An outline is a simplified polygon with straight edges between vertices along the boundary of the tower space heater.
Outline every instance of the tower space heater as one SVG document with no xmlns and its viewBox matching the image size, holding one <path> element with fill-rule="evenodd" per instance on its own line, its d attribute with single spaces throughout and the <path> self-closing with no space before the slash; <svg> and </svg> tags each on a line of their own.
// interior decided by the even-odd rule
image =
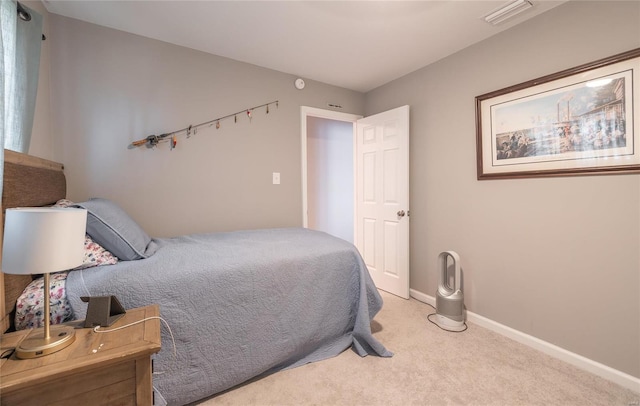
<svg viewBox="0 0 640 406">
<path fill-rule="evenodd" d="M 441 253 L 438 258 L 438 263 L 440 270 L 440 277 L 439 284 L 436 295 L 436 312 L 433 318 L 428 319 L 441 328 L 448 331 L 460 332 L 466 330 L 464 307 L 464 301 L 462 289 L 462 279 L 459 255 L 453 251 L 446 251 Z M 454 269 L 453 276 L 448 272 L 449 264 L 449 259 L 451 259 Z"/>
</svg>

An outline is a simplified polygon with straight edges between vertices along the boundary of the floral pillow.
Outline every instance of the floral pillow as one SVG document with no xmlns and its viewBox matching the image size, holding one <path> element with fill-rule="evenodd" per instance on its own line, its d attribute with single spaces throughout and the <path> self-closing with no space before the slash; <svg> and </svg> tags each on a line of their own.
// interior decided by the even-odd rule
<svg viewBox="0 0 640 406">
<path fill-rule="evenodd" d="M 66 208 L 71 206 L 75 203 L 67 199 L 61 199 L 57 201 L 52 207 L 55 207 Z"/>
<path fill-rule="evenodd" d="M 31 328 L 36 328 L 44 326 L 44 278 L 40 277 L 32 281 L 24 290 L 16 303 L 15 326 L 16 330 Z M 59 324 L 73 319 L 73 313 L 66 295 L 66 279 L 68 271 L 50 274 L 50 324 Z M 83 264 L 73 270 L 77 270 L 97 266 L 117 263 L 118 259 L 86 235 L 84 246 L 84 257 Z"/>
<path fill-rule="evenodd" d="M 32 281 L 24 290 L 16 303 L 15 326 L 16 330 L 31 328 L 36 328 L 44 326 L 44 278 L 40 277 Z M 72 310 L 66 296 L 66 279 L 68 271 L 50 274 L 50 318 L 51 324 L 59 324 L 73 319 Z M 118 258 L 94 241 L 89 235 L 85 235 L 83 264 L 73 270 L 78 270 L 97 266 L 114 264 L 118 263 Z M 61 199 L 53 207 L 68 207 L 74 203 L 65 199 Z"/>
<path fill-rule="evenodd" d="M 118 262 L 118 258 L 91 239 L 90 235 L 85 235 L 83 264 L 74 269 L 77 270 L 97 266 L 114 264 Z"/>
<path fill-rule="evenodd" d="M 16 303 L 15 326 L 16 330 L 44 327 L 44 276 L 34 280 L 26 287 Z M 59 324 L 73 319 L 73 313 L 70 304 L 67 299 L 66 292 L 66 280 L 68 272 L 64 272 L 54 273 L 50 274 L 50 318 L 51 324 Z"/>
</svg>

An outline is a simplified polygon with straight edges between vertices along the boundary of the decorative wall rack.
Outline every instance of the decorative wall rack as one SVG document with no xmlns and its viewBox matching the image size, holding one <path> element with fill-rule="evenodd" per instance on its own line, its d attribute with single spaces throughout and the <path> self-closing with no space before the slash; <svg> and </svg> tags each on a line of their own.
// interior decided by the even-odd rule
<svg viewBox="0 0 640 406">
<path fill-rule="evenodd" d="M 210 127 L 215 124 L 217 130 L 221 127 L 220 121 L 234 117 L 234 123 L 237 123 L 238 116 L 246 115 L 251 122 L 254 110 L 265 107 L 265 114 L 269 114 L 271 105 L 279 106 L 279 101 L 277 100 L 257 106 L 256 106 L 217 118 L 209 121 L 194 125 L 191 125 L 185 128 L 171 132 L 165 133 L 158 135 L 149 135 L 143 139 L 132 142 L 129 146 L 130 149 L 145 145 L 149 148 L 152 148 L 158 145 L 159 143 L 169 141 L 171 150 L 177 146 L 177 135 L 186 135 L 188 139 L 192 135 L 197 134 L 198 129 L 205 126 Z"/>
</svg>

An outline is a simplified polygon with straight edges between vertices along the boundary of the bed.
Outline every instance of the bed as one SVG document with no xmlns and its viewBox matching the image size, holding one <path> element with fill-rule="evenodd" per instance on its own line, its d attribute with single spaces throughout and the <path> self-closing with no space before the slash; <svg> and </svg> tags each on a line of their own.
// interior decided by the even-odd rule
<svg viewBox="0 0 640 406">
<path fill-rule="evenodd" d="M 352 244 L 324 233 L 300 228 L 269 229 L 190 235 L 161 239 L 152 239 L 115 203 L 101 198 L 78 203 L 89 210 L 88 234 L 121 259 L 118 263 L 71 271 L 66 278 L 66 295 L 75 319 L 84 318 L 87 306 L 80 298 L 85 296 L 115 295 L 127 309 L 157 303 L 170 329 L 162 328 L 163 349 L 155 358 L 154 388 L 157 404 L 186 404 L 209 397 L 256 377 L 332 357 L 350 347 L 361 356 L 372 354 L 387 357 L 393 355 L 371 335 L 370 322 L 382 306 L 382 300 L 358 252 Z M 14 291 L 30 281 L 15 282 L 13 275 L 5 275 L 6 314 L 13 306 L 8 288 Z M 37 200 L 38 205 L 53 204 L 66 195 L 62 184 L 50 197 Z M 112 235 L 105 237 L 97 234 L 124 227 L 124 244 Z M 11 170 L 5 172 L 5 191 L 3 197 L 12 193 Z M 50 170 L 62 174 L 62 165 Z M 101 222 L 109 226 L 98 231 Z M 13 157 L 9 156 L 7 164 L 12 165 Z M 17 170 L 21 177 L 26 172 Z"/>
</svg>

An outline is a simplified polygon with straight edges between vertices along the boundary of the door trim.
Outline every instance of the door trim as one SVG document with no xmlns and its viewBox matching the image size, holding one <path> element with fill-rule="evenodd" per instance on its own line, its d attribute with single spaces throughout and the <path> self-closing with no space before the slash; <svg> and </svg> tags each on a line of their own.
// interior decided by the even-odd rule
<svg viewBox="0 0 640 406">
<path fill-rule="evenodd" d="M 314 117 L 346 122 L 351 122 L 353 126 L 352 136 L 352 140 L 354 147 L 354 155 L 353 159 L 354 169 L 354 178 L 355 176 L 355 153 L 356 131 L 356 121 L 364 116 L 322 109 L 305 106 L 301 106 L 301 154 L 302 186 L 302 220 L 304 228 L 308 228 L 308 207 L 307 194 L 308 190 L 307 177 L 307 117 Z M 354 238 L 355 236 L 355 215 L 354 217 Z M 356 211 L 354 198 L 354 212 Z M 355 187 L 353 193 L 355 198 Z M 355 186 L 355 178 L 354 185 Z"/>
</svg>

